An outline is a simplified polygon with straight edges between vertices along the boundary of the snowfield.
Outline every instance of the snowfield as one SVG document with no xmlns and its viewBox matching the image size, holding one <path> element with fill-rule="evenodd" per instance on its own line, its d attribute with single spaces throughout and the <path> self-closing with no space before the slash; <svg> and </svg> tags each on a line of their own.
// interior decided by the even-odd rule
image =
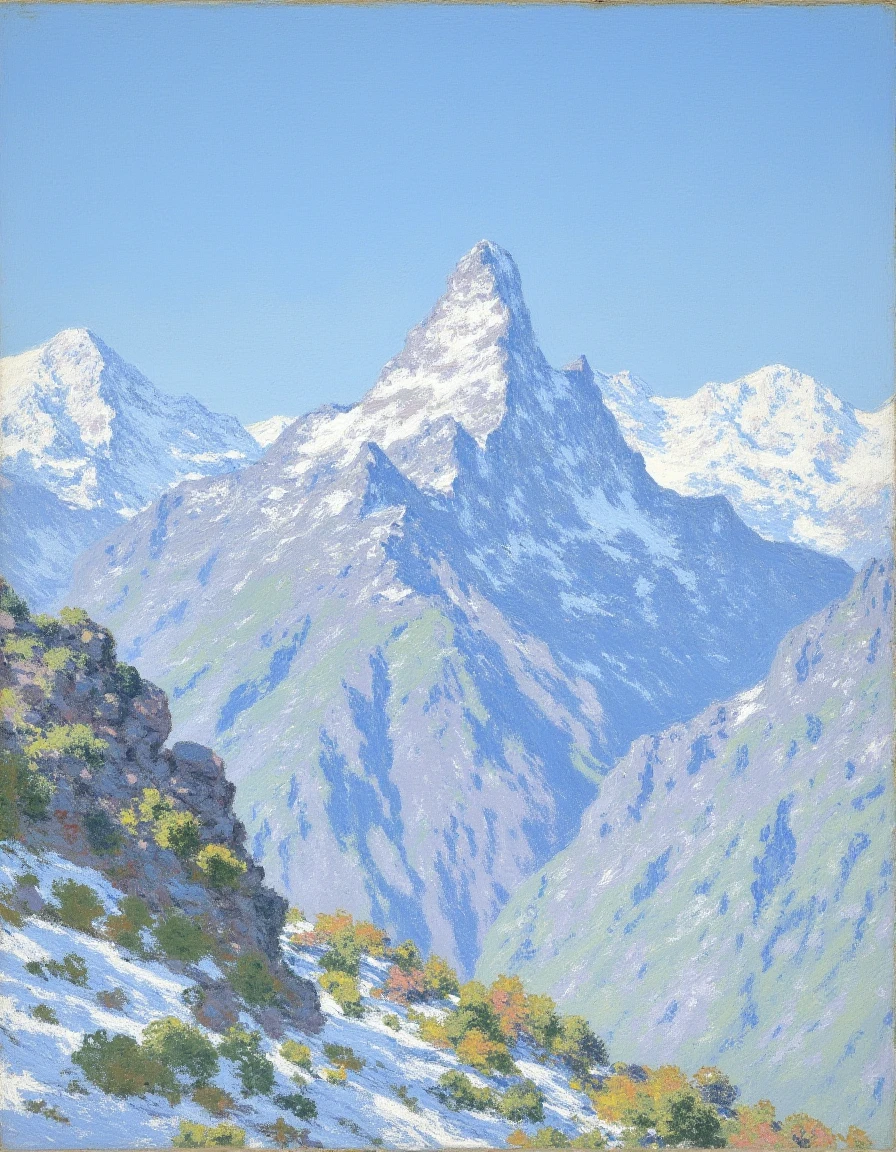
<svg viewBox="0 0 896 1152">
<path fill-rule="evenodd" d="M 112 943 L 33 916 L 19 928 L 0 920 L 0 1119 L 6 1148 L 121 1148 L 125 1132 L 129 1148 L 168 1145 L 183 1119 L 208 1125 L 219 1122 L 185 1096 L 175 1107 L 158 1095 L 117 1099 L 90 1085 L 70 1059 L 87 1033 L 102 1029 L 139 1038 L 145 1026 L 157 1017 L 172 1016 L 196 1025 L 182 994 L 194 984 L 187 964 L 182 975 L 157 962 L 140 960 Z M 462 1068 L 480 1087 L 487 1082 L 457 1061 L 456 1057 L 421 1040 L 402 1007 L 370 996 L 389 968 L 386 961 L 364 960 L 360 980 L 366 1012 L 363 1019 L 348 1019 L 328 993 L 320 992 L 327 1023 L 316 1037 L 288 1029 L 278 1041 L 264 1037 L 263 1049 L 276 1068 L 277 1080 L 272 1094 L 296 1091 L 295 1067 L 278 1054 L 282 1040 L 293 1039 L 311 1048 L 313 1068 L 304 1089 L 317 1105 L 317 1118 L 303 1124 L 268 1097 L 243 1097 L 235 1066 L 223 1059 L 215 1082 L 239 1102 L 229 1120 L 246 1130 L 247 1146 L 260 1147 L 272 1144 L 259 1128 L 281 1116 L 325 1147 L 369 1147 L 375 1143 L 394 1148 L 445 1147 L 502 1147 L 509 1133 L 520 1126 L 497 1117 L 449 1110 L 431 1091 L 445 1071 Z M 521 1075 L 535 1081 L 546 1095 L 544 1123 L 569 1133 L 599 1127 L 612 1138 L 611 1129 L 599 1124 L 586 1096 L 570 1088 L 568 1074 L 559 1065 L 541 1063 L 522 1045 L 514 1053 Z M 42 858 L 17 846 L 0 848 L 0 885 L 7 893 L 25 873 L 36 875 L 41 898 L 50 900 L 53 881 L 71 879 L 91 886 L 111 913 L 122 895 L 96 870 L 76 866 L 51 853 Z M 329 1084 L 323 1076 L 328 1063 L 322 1046 L 329 1043 L 349 1046 L 366 1065 L 343 1084 Z M 62 961 L 73 953 L 82 958 L 88 971 L 83 987 L 63 977 L 27 971 L 28 962 Z M 285 943 L 287 959 L 297 973 L 315 981 L 321 948 L 296 949 Z M 120 1012 L 102 1006 L 95 997 L 121 988 L 128 1000 Z M 45 1022 L 31 1015 L 37 1005 L 49 1006 L 59 1024 Z M 383 1022 L 389 1013 L 401 1019 L 397 1033 Z M 247 1029 L 257 1025 L 245 1012 L 240 1020 Z M 509 1078 L 492 1078 L 492 1086 L 510 1083 Z M 214 1043 L 223 1038 L 205 1030 Z"/>
</svg>

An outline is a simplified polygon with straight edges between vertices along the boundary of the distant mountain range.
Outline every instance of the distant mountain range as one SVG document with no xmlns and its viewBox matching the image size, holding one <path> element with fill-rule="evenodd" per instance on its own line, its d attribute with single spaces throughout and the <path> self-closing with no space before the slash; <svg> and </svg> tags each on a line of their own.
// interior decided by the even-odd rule
<svg viewBox="0 0 896 1152">
<path fill-rule="evenodd" d="M 259 457 L 260 447 L 232 416 L 213 413 L 190 396 L 175 397 L 163 393 L 87 329 L 68 329 L 36 349 L 0 361 L 3 461 L 0 494 L 0 567 L 35 609 L 52 608 L 69 585 L 74 557 L 125 518 L 132 516 L 179 480 L 229 471 Z"/>
<path fill-rule="evenodd" d="M 616 416 L 629 443 L 643 454 L 649 472 L 659 483 L 688 495 L 725 495 L 745 522 L 769 539 L 789 540 L 844 558 L 856 568 L 869 558 L 892 552 L 894 411 L 892 399 L 873 413 L 857 410 L 811 377 L 780 365 L 771 365 L 728 384 L 708 383 L 687 399 L 653 396 L 643 381 L 627 373 L 598 378 L 605 401 Z"/>
<path fill-rule="evenodd" d="M 705 710 L 693 720 L 638 740 L 605 781 L 573 842 L 516 892 L 487 936 L 478 975 L 517 971 L 528 983 L 601 1024 L 616 1058 L 661 1061 L 670 1051 L 686 1065 L 721 1063 L 735 1070 L 747 1094 L 805 1107 L 836 1126 L 847 1113 L 870 1132 L 877 1148 L 893 1146 L 893 958 L 892 831 L 894 826 L 892 652 L 893 564 L 873 562 L 857 575 L 851 594 L 787 635 L 766 679 L 751 690 Z"/>
<path fill-rule="evenodd" d="M 871 412 L 859 410 L 807 375 L 781 365 L 770 365 L 728 384 L 708 383 L 687 399 L 653 395 L 647 383 L 630 373 L 593 373 L 605 403 L 616 418 L 628 444 L 643 454 L 649 474 L 660 484 L 687 496 L 725 495 L 744 522 L 768 539 L 794 542 L 842 558 L 856 568 L 871 557 L 892 553 L 894 421 L 893 399 Z M 266 448 L 298 418 L 277 415 L 246 429 Z"/>
<path fill-rule="evenodd" d="M 310 912 L 340 904 L 473 969 L 486 929 L 518 884 L 570 840 L 604 776 L 634 738 L 683 720 L 762 678 L 784 633 L 848 589 L 853 574 L 845 563 L 790 544 L 767 542 L 744 525 L 724 498 L 687 498 L 657 485 L 624 438 L 584 358 L 560 372 L 549 367 L 535 339 L 516 268 L 508 253 L 484 241 L 459 262 L 440 301 L 361 402 L 348 410 L 329 406 L 291 425 L 258 462 L 226 475 L 183 483 L 80 557 L 70 596 L 116 627 L 126 657 L 168 689 L 180 737 L 212 741 L 236 768 L 237 806 L 270 879 Z"/>
</svg>

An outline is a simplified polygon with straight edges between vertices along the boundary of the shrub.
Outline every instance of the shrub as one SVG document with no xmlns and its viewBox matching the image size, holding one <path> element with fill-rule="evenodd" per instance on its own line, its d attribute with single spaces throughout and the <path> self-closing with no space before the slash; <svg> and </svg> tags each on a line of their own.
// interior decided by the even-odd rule
<svg viewBox="0 0 896 1152">
<path fill-rule="evenodd" d="M 798 1113 L 787 1116 L 780 1130 L 780 1141 L 785 1146 L 793 1145 L 801 1149 L 818 1149 L 836 1147 L 837 1137 L 832 1131 L 819 1121 L 805 1113 Z M 717 1147 L 717 1144 L 706 1144 L 699 1147 Z"/>
<path fill-rule="evenodd" d="M 317 1107 L 314 1101 L 300 1092 L 276 1094 L 273 1098 L 275 1104 L 289 1111 L 298 1118 L 304 1120 L 311 1120 L 317 1116 Z"/>
<path fill-rule="evenodd" d="M 259 1130 L 280 1148 L 286 1148 L 304 1143 L 304 1134 L 288 1123 L 281 1116 L 275 1122 L 259 1125 Z"/>
<path fill-rule="evenodd" d="M 267 962 L 262 955 L 257 953 L 241 956 L 230 971 L 230 983 L 236 993 L 249 1005 L 255 1007 L 265 1007 L 275 1003 L 282 988 L 281 984 L 271 973 Z"/>
<path fill-rule="evenodd" d="M 553 1042 L 553 1051 L 575 1072 L 584 1075 L 595 1065 L 607 1064 L 608 1054 L 605 1042 L 595 1035 L 584 1017 L 573 1015 L 560 1017 L 560 1032 Z"/>
<path fill-rule="evenodd" d="M 196 861 L 199 868 L 206 876 L 212 887 L 219 889 L 235 888 L 247 868 L 246 864 L 237 858 L 231 850 L 221 844 L 208 844 L 200 851 Z"/>
<path fill-rule="evenodd" d="M 516 976 L 499 975 L 492 984 L 489 991 L 491 1005 L 499 1021 L 503 1035 L 511 1042 L 515 1041 L 520 1034 L 526 1018 L 526 993 L 520 978 Z"/>
<path fill-rule="evenodd" d="M 467 1032 L 456 1046 L 456 1053 L 460 1061 L 482 1071 L 494 1071 L 510 1074 L 517 1070 L 509 1051 L 503 1042 L 491 1040 L 486 1034 L 475 1028 Z"/>
<path fill-rule="evenodd" d="M 324 1076 L 327 1082 L 334 1085 L 344 1085 L 347 1081 L 347 1074 L 344 1068 L 324 1068 Z"/>
<path fill-rule="evenodd" d="M 359 973 L 361 950 L 352 930 L 348 928 L 339 931 L 331 935 L 328 948 L 319 961 L 319 965 L 324 971 L 344 973 L 355 978 Z"/>
<path fill-rule="evenodd" d="M 172 1138 L 172 1146 L 182 1148 L 206 1148 L 216 1146 L 241 1148 L 245 1146 L 246 1135 L 245 1130 L 227 1122 L 211 1127 L 185 1120 L 180 1120 L 178 1133 Z"/>
<path fill-rule="evenodd" d="M 500 1114 L 506 1119 L 513 1122 L 529 1121 L 535 1123 L 544 1121 L 544 1095 L 534 1082 L 526 1078 L 518 1083 L 510 1086 L 504 1093 L 498 1102 L 497 1107 Z"/>
<path fill-rule="evenodd" d="M 84 1036 L 81 1047 L 71 1055 L 72 1062 L 80 1067 L 87 1079 L 106 1094 L 120 1097 L 143 1096 L 151 1093 L 163 1095 L 173 1104 L 179 1100 L 180 1094 L 172 1072 L 159 1060 L 141 1047 L 132 1037 L 116 1034 L 110 1039 L 106 1031 L 102 1029 Z"/>
<path fill-rule="evenodd" d="M 531 1146 L 536 1148 L 555 1147 L 563 1148 L 569 1146 L 570 1141 L 562 1131 L 550 1126 L 546 1126 L 536 1130 L 531 1139 Z"/>
<path fill-rule="evenodd" d="M 70 1119 L 56 1107 L 48 1104 L 44 1099 L 25 1101 L 24 1107 L 29 1113 L 42 1115 L 57 1122 L 66 1124 L 70 1123 Z"/>
<path fill-rule="evenodd" d="M 401 1084 L 399 1085 L 392 1085 L 392 1090 L 398 1099 L 412 1112 L 419 1113 L 420 1110 L 418 1098 L 412 1095 L 406 1085 Z"/>
<path fill-rule="evenodd" d="M 26 745 L 25 750 L 27 755 L 34 757 L 55 753 L 72 756 L 83 761 L 90 768 L 98 769 L 103 765 L 107 742 L 94 736 L 92 729 L 86 724 L 62 724 L 50 726 L 43 735 L 35 738 Z"/>
<path fill-rule="evenodd" d="M 120 848 L 122 843 L 122 837 L 115 824 L 106 811 L 101 808 L 97 808 L 85 815 L 84 820 L 85 833 L 91 849 L 98 854 L 109 854 L 117 852 Z"/>
<path fill-rule="evenodd" d="M 445 1025 L 450 1039 L 456 1046 L 469 1031 L 475 1030 L 492 1041 L 503 1042 L 504 1036 L 500 1021 L 493 1009 L 488 989 L 478 981 L 470 981 L 460 987 L 460 999 L 458 1007 L 446 1018 Z"/>
<path fill-rule="evenodd" d="M 570 1147 L 581 1149 L 601 1149 L 606 1147 L 606 1141 L 602 1133 L 599 1129 L 593 1129 L 588 1131 L 580 1133 L 573 1137 L 570 1143 Z"/>
<path fill-rule="evenodd" d="M 325 1056 L 334 1066 L 357 1072 L 361 1072 L 367 1063 L 364 1059 L 356 1055 L 351 1047 L 332 1043 L 325 1043 L 323 1049 Z"/>
<path fill-rule="evenodd" d="M 40 1003 L 32 1007 L 31 1012 L 32 1016 L 43 1023 L 54 1025 L 58 1025 L 59 1021 L 57 1013 L 48 1005 Z"/>
<path fill-rule="evenodd" d="M 217 1073 L 219 1065 L 217 1051 L 200 1028 L 181 1022 L 177 1017 L 169 1016 L 151 1022 L 145 1029 L 143 1035 L 143 1047 L 174 1072 L 182 1074 L 196 1084 L 208 1083 Z"/>
<path fill-rule="evenodd" d="M 394 964 L 406 972 L 422 968 L 423 964 L 423 958 L 417 945 L 411 940 L 406 940 L 391 950 L 391 958 Z"/>
<path fill-rule="evenodd" d="M 84 653 L 78 654 L 66 646 L 57 646 L 47 650 L 44 657 L 45 666 L 53 673 L 66 671 L 70 665 L 79 665 L 83 667 L 87 662 Z"/>
<path fill-rule="evenodd" d="M 857 1149 L 870 1149 L 872 1146 L 872 1141 L 866 1132 L 855 1125 L 850 1125 L 844 1138 L 844 1144 L 846 1148 Z"/>
<path fill-rule="evenodd" d="M 459 982 L 456 973 L 444 959 L 436 955 L 432 955 L 427 961 L 423 968 L 423 983 L 425 992 L 428 996 L 441 999 L 459 993 Z"/>
<path fill-rule="evenodd" d="M 236 1064 L 245 1096 L 258 1095 L 267 1095 L 273 1087 L 275 1080 L 275 1071 L 273 1066 L 260 1050 L 261 1036 L 257 1031 L 247 1032 L 238 1025 L 230 1028 L 227 1033 L 225 1039 L 219 1047 L 220 1054 Z"/>
<path fill-rule="evenodd" d="M 394 964 L 389 969 L 383 991 L 384 995 L 390 1000 L 403 1005 L 421 1001 L 425 999 L 424 972 L 418 969 L 405 970 Z"/>
<path fill-rule="evenodd" d="M 181 859 L 187 859 L 198 852 L 201 844 L 200 831 L 200 824 L 197 818 L 189 812 L 168 812 L 158 821 L 153 833 L 154 840 L 159 847 L 173 851 Z"/>
<path fill-rule="evenodd" d="M 444 1073 L 440 1078 L 438 1085 L 433 1091 L 445 1106 L 452 1110 L 489 1111 L 495 1107 L 495 1098 L 493 1092 L 487 1088 L 479 1088 L 464 1073 L 452 1070 Z"/>
<path fill-rule="evenodd" d="M 121 1011 L 129 1004 L 129 998 L 122 988 L 118 987 L 113 989 L 104 989 L 97 992 L 95 999 L 102 1006 L 109 1010 Z"/>
<path fill-rule="evenodd" d="M 190 1096 L 192 1101 L 214 1116 L 225 1116 L 235 1107 L 235 1102 L 229 1094 L 215 1084 L 198 1084 L 193 1090 Z"/>
<path fill-rule="evenodd" d="M 64 955 L 61 961 L 51 959 L 43 963 L 43 968 L 52 976 L 63 979 L 77 986 L 86 986 L 88 977 L 88 970 L 84 958 L 73 952 Z"/>
<path fill-rule="evenodd" d="M 26 601 L 16 593 L 6 580 L 0 577 L 0 611 L 8 612 L 17 622 L 23 623 L 29 620 L 29 609 Z"/>
<path fill-rule="evenodd" d="M 279 1048 L 280 1055 L 291 1063 L 309 1072 L 312 1072 L 312 1055 L 309 1047 L 293 1040 L 287 1040 Z"/>
<path fill-rule="evenodd" d="M 394 1031 L 400 1031 L 401 1027 L 401 1021 L 397 1014 L 390 1013 L 383 1016 L 383 1024 Z"/>
<path fill-rule="evenodd" d="M 28 636 L 6 635 L 3 640 L 2 645 L 3 652 L 8 656 L 26 660 L 30 660 L 39 644 L 35 638 Z"/>
<path fill-rule="evenodd" d="M 549 995 L 533 994 L 526 997 L 524 1020 L 524 1029 L 536 1044 L 546 1052 L 551 1051 L 554 1043 L 561 1033 L 560 1017 L 555 1003 Z"/>
<path fill-rule="evenodd" d="M 90 617 L 85 610 L 79 608 L 63 607 L 59 613 L 59 618 L 63 625 L 71 627 L 83 627 L 91 623 Z"/>
<path fill-rule="evenodd" d="M 123 663 L 116 663 L 114 674 L 115 685 L 118 692 L 123 696 L 132 699 L 139 695 L 143 686 L 141 676 L 135 667 Z"/>
<path fill-rule="evenodd" d="M 14 839 L 18 835 L 19 829 L 18 796 L 18 781 L 21 758 L 7 752 L 0 752 L 0 840 Z"/>
<path fill-rule="evenodd" d="M 56 618 L 51 615 L 42 613 L 31 616 L 31 623 L 37 627 L 44 641 L 50 641 L 56 637 L 60 630 L 60 623 Z"/>
<path fill-rule="evenodd" d="M 714 1108 L 704 1103 L 690 1093 L 681 1093 L 669 1101 L 667 1115 L 658 1130 L 665 1140 L 673 1144 L 687 1144 L 699 1148 L 714 1148 L 723 1147 L 726 1143 L 718 1116 Z"/>
<path fill-rule="evenodd" d="M 18 805 L 21 812 L 30 819 L 36 820 L 45 819 L 50 801 L 55 792 L 55 785 L 33 765 L 27 763 L 18 770 Z"/>
<path fill-rule="evenodd" d="M 352 977 L 342 972 L 324 972 L 318 978 L 321 987 L 332 996 L 347 1017 L 359 1018 L 363 1016 L 364 1009 L 357 981 Z"/>
<path fill-rule="evenodd" d="M 719 1068 L 712 1066 L 703 1066 L 693 1076 L 693 1085 L 697 1090 L 703 1102 L 711 1105 L 726 1115 L 732 1115 L 733 1105 L 739 1094 L 739 1090 Z"/>
<path fill-rule="evenodd" d="M 153 934 L 160 948 L 166 957 L 188 963 L 194 963 L 214 950 L 214 939 L 195 921 L 177 912 L 171 912 L 153 928 Z"/>
<path fill-rule="evenodd" d="M 55 880 L 52 885 L 52 892 L 58 903 L 52 910 L 56 919 L 67 927 L 89 934 L 95 933 L 94 922 L 105 913 L 104 906 L 92 888 L 68 878 L 66 881 Z"/>
<path fill-rule="evenodd" d="M 14 927 L 22 927 L 24 923 L 25 919 L 24 915 L 18 910 L 2 901 L 0 901 L 0 921 L 11 925 Z"/>
<path fill-rule="evenodd" d="M 107 917 L 105 928 L 106 935 L 118 945 L 141 955 L 145 951 L 140 933 L 142 929 L 150 928 L 154 921 L 148 905 L 140 898 L 135 896 L 124 896 L 119 903 L 120 912 Z"/>
<path fill-rule="evenodd" d="M 425 1014 L 416 1012 L 410 1007 L 407 1013 L 408 1021 L 418 1026 L 419 1036 L 426 1042 L 436 1047 L 449 1049 L 452 1045 L 444 1024 L 436 1018 Z"/>
<path fill-rule="evenodd" d="M 46 981 L 47 977 L 44 967 L 44 964 L 35 960 L 25 962 L 24 967 L 27 972 Z"/>
<path fill-rule="evenodd" d="M 151 787 L 142 789 L 142 795 L 138 805 L 139 819 L 145 822 L 154 822 L 160 820 L 166 815 L 173 811 L 173 802 L 169 797 L 165 796 L 156 788 Z"/>
</svg>

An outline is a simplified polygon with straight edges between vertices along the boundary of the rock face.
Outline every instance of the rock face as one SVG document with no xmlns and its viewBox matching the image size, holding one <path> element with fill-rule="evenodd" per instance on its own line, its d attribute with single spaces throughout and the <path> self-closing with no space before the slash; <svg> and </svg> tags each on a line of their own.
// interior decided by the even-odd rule
<svg viewBox="0 0 896 1152">
<path fill-rule="evenodd" d="M 893 826 L 892 565 L 873 562 L 860 573 L 849 596 L 787 636 L 764 683 L 684 724 L 636 742 L 605 782 L 572 844 L 515 894 L 488 935 L 478 972 L 516 971 L 531 985 L 559 997 L 567 1010 L 584 1012 L 608 1040 L 616 1059 L 673 1060 L 689 1066 L 719 1063 L 750 1097 L 774 1098 L 781 1108 L 803 1107 L 840 1131 L 855 1122 L 869 1130 L 877 1147 L 891 1147 L 893 1101 L 893 963 L 892 830 Z"/>
<path fill-rule="evenodd" d="M 19 803 L 18 838 L 30 852 L 54 852 L 71 863 L 101 869 L 121 892 L 142 898 L 153 914 L 177 911 L 202 924 L 215 937 L 222 954 L 263 953 L 286 982 L 287 1018 L 312 1029 L 321 1023 L 314 986 L 293 980 L 280 960 L 280 936 L 288 903 L 264 884 L 264 872 L 245 851 L 246 831 L 232 810 L 234 786 L 225 776 L 223 761 L 209 749 L 186 741 L 164 749 L 172 726 L 165 693 L 116 661 L 112 635 L 80 612 L 67 610 L 60 621 L 16 621 L 6 612 L 0 613 L 0 703 L 0 752 L 13 767 L 31 761 L 27 773 L 50 783 L 53 792 L 40 815 Z M 138 806 L 147 789 L 154 789 L 178 812 L 196 817 L 200 842 L 225 846 L 242 865 L 245 871 L 235 888 L 210 888 L 193 862 L 160 844 L 144 823 L 127 832 L 121 817 Z"/>
<path fill-rule="evenodd" d="M 892 399 L 875 412 L 860 411 L 809 376 L 781 365 L 770 365 L 728 384 L 708 383 L 687 399 L 653 396 L 645 382 L 627 373 L 598 377 L 607 404 L 615 414 L 629 443 L 643 454 L 650 474 L 661 484 L 688 495 L 725 495 L 745 522 L 769 539 L 788 540 L 841 557 L 856 568 L 873 556 L 892 552 L 894 416 Z"/>
<path fill-rule="evenodd" d="M 5 574 L 36 610 L 53 608 L 70 580 L 72 560 L 81 550 L 185 477 L 211 475 L 230 470 L 257 458 L 261 448 L 233 417 L 210 412 L 190 396 L 175 397 L 161 393 L 146 378 L 88 330 L 70 328 L 34 350 L 0 361 L 3 455 L 2 516 L 0 520 L 0 563 Z"/>
<path fill-rule="evenodd" d="M 217 744 L 236 768 L 238 810 L 250 829 L 253 854 L 308 913 L 341 905 L 472 969 L 483 933 L 516 884 L 571 839 L 602 775 L 635 737 L 698 713 L 709 701 L 750 686 L 764 674 L 783 634 L 850 586 L 847 565 L 791 545 L 768 543 L 746 528 L 723 498 L 691 499 L 658 487 L 626 443 L 584 359 L 561 373 L 548 366 L 536 342 L 515 266 L 506 252 L 484 241 L 459 263 L 443 297 L 361 402 L 349 410 L 326 408 L 294 423 L 256 464 L 223 477 L 183 484 L 89 552 L 79 564 L 72 595 L 117 629 L 127 657 L 169 689 L 179 736 Z"/>
</svg>

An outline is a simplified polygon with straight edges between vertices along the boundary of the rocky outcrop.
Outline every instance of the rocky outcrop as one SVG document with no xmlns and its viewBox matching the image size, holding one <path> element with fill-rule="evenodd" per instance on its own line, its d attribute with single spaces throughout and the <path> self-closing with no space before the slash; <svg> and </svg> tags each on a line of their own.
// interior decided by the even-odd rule
<svg viewBox="0 0 896 1152">
<path fill-rule="evenodd" d="M 32 851 L 52 851 L 72 862 L 100 869 L 123 894 L 140 897 L 156 916 L 179 912 L 195 921 L 216 940 L 216 955 L 231 962 L 247 954 L 263 954 L 282 987 L 287 1017 L 312 1030 L 322 1023 L 314 986 L 295 978 L 280 959 L 279 940 L 289 904 L 264 884 L 264 872 L 245 851 L 246 830 L 233 811 L 234 785 L 225 778 L 223 761 L 207 747 L 183 742 L 164 748 L 172 727 L 166 694 L 117 661 L 113 636 L 78 610 L 65 609 L 58 619 L 0 612 L 0 749 L 7 787 L 5 818 L 18 826 L 14 834 Z M 215 887 L 201 867 L 203 848 L 215 844 L 228 853 L 236 879 Z M 191 851 L 161 831 L 166 817 L 187 825 L 195 841 Z M 215 981 L 205 979 L 211 1012 Z"/>
</svg>

